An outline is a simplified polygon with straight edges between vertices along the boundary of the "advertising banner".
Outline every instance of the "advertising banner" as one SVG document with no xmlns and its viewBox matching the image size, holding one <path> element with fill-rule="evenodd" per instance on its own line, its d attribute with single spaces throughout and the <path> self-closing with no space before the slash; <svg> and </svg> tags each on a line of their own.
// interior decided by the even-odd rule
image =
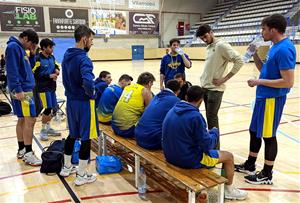
<svg viewBox="0 0 300 203">
<path fill-rule="evenodd" d="M 38 32 L 45 32 L 43 7 L 39 7 L 31 6 L 9 5 L 1 5 L 0 10 L 0 14 L 1 30 L 4 31 L 21 31 L 25 29 L 31 28 Z"/>
<path fill-rule="evenodd" d="M 53 8 L 49 8 L 50 23 L 51 33 L 73 33 L 75 29 L 78 25 L 80 25 L 84 24 L 88 26 L 88 10 L 80 9 L 73 9 Z"/>
<path fill-rule="evenodd" d="M 148 10 L 159 10 L 159 0 L 129 0 L 128 3 L 129 8 L 131 9 Z"/>
<path fill-rule="evenodd" d="M 132 34 L 153 34 L 158 35 L 159 33 L 159 14 L 157 13 L 149 13 L 133 12 L 129 12 L 129 33 Z"/>
<path fill-rule="evenodd" d="M 91 27 L 96 34 L 127 34 L 126 29 L 127 24 L 126 21 L 126 12 L 124 11 L 106 10 L 102 10 L 92 9 L 91 12 L 92 16 Z"/>
</svg>

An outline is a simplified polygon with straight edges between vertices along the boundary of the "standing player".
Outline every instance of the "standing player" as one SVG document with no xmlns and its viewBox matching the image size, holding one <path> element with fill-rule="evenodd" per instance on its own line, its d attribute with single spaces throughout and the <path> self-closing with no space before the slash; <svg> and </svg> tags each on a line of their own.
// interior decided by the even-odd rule
<svg viewBox="0 0 300 203">
<path fill-rule="evenodd" d="M 59 75 L 60 71 L 59 66 L 56 62 L 54 56 L 52 55 L 55 44 L 54 42 L 47 38 L 41 40 L 40 44 L 41 52 L 36 54 L 36 60 L 34 68 L 32 70 L 34 74 L 36 81 L 36 89 L 37 91 L 44 110 L 42 114 L 42 128 L 40 132 L 40 139 L 46 141 L 44 140 L 48 140 L 48 135 L 59 136 L 62 134 L 50 127 L 50 122 L 52 118 L 52 114 L 53 110 L 57 105 L 56 95 L 55 90 L 56 92 L 56 80 Z"/>
<path fill-rule="evenodd" d="M 192 64 L 187 54 L 184 53 L 182 49 L 178 48 L 180 47 L 180 43 L 179 39 L 170 39 L 170 47 L 169 49 L 170 53 L 168 53 L 163 57 L 161 61 L 160 72 L 160 89 L 162 90 L 166 84 L 169 80 L 174 79 L 174 77 L 176 73 L 180 73 L 185 74 L 185 67 L 187 68 L 191 68 Z"/>
<path fill-rule="evenodd" d="M 244 164 L 234 166 L 236 171 L 247 173 L 251 175 L 245 176 L 245 181 L 252 184 L 272 184 L 272 171 L 278 149 L 276 136 L 276 132 L 278 127 L 286 100 L 286 96 L 289 92 L 294 82 L 294 72 L 296 61 L 296 51 L 292 42 L 284 36 L 287 24 L 287 23 L 283 15 L 278 14 L 274 14 L 263 19 L 261 24 L 262 28 L 262 35 L 265 41 L 272 41 L 274 44 L 269 51 L 265 62 L 263 63 L 256 52 L 253 57 L 255 64 L 260 73 L 259 79 L 254 79 L 248 80 L 248 84 L 251 88 L 257 86 L 256 93 L 256 100 L 249 131 L 250 131 L 250 147 L 248 159 Z M 262 138 L 263 138 L 265 145 L 265 160 L 263 170 L 255 174 L 255 164 L 260 148 L 261 148 Z"/>
<path fill-rule="evenodd" d="M 29 50 L 34 53 L 39 41 L 39 38 L 36 32 L 30 29 L 27 29 L 20 34 L 18 38 L 14 37 L 10 37 L 7 43 L 6 54 L 5 52 L 7 64 L 6 64 L 8 84 L 9 90 L 12 94 L 12 104 L 14 113 L 18 118 L 16 128 L 18 144 L 19 147 L 17 155 L 18 158 L 23 158 L 24 162 L 30 165 L 36 166 L 41 165 L 41 160 L 36 157 L 32 150 L 32 142 L 34 125 L 36 120 L 35 104 L 33 98 L 33 89 L 35 85 L 34 77 L 32 73 L 31 66 L 27 55 L 25 51 Z"/>
<path fill-rule="evenodd" d="M 64 166 L 60 173 L 61 176 L 68 176 L 76 171 L 75 167 L 72 166 L 71 161 L 75 140 L 79 138 L 81 139 L 81 145 L 79 153 L 79 165 L 76 176 L 75 185 L 81 185 L 94 182 L 97 179 L 95 175 L 87 172 L 87 166 L 90 153 L 91 143 L 91 139 L 98 137 L 98 123 L 96 113 L 94 95 L 95 88 L 94 87 L 94 82 L 93 65 L 91 60 L 87 54 L 93 44 L 93 37 L 95 33 L 88 27 L 85 25 L 81 25 L 75 30 L 74 37 L 75 35 L 76 47 L 74 48 L 69 48 L 66 52 L 62 63 L 63 83 L 65 90 L 65 94 L 67 98 L 67 111 L 68 123 L 70 131 L 65 143 Z"/>
</svg>

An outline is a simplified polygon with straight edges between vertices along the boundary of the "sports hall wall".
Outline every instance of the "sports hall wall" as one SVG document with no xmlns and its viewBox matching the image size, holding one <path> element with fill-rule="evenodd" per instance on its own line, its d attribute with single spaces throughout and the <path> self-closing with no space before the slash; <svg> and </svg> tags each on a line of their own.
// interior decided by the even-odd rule
<svg viewBox="0 0 300 203">
<path fill-rule="evenodd" d="M 160 47 L 166 47 L 170 39 L 177 36 L 177 31 L 176 27 L 178 20 L 191 25 L 200 20 L 201 16 L 211 9 L 216 4 L 217 0 L 184 0 L 186 1 L 178 0 L 117 0 L 113 1 L 109 0 L 100 0 L 101 4 L 94 4 L 95 0 L 76 0 L 76 2 L 63 2 L 67 0 L 53 0 L 49 1 L 41 0 L 10 0 L 0 1 L 0 7 L 1 15 L 4 7 L 10 5 L 15 8 L 16 6 L 40 8 L 39 15 L 42 13 L 40 21 L 43 25 L 43 30 L 38 32 L 41 38 L 47 37 L 54 38 L 73 38 L 72 32 L 68 33 L 64 32 L 53 31 L 51 26 L 53 26 L 53 18 L 51 18 L 51 10 L 58 13 L 63 12 L 68 9 L 72 9 L 75 13 L 76 8 L 86 13 L 86 21 L 89 26 L 93 26 L 92 21 L 93 20 L 92 11 L 94 9 L 111 12 L 120 12 L 126 20 L 126 26 L 119 30 L 120 34 L 111 34 L 107 41 L 104 40 L 104 34 L 97 35 L 94 40 L 94 45 L 91 50 L 90 55 L 93 60 L 131 60 L 131 45 L 144 45 L 145 49 L 145 59 L 155 59 L 160 58 L 165 54 L 165 49 Z M 154 14 L 158 19 L 156 23 L 159 29 L 151 32 L 140 34 L 134 34 L 131 32 L 129 15 L 132 13 L 145 14 Z M 1 16 L 0 49 L 0 54 L 4 53 L 8 37 L 13 34 L 18 35 L 20 31 L 4 29 L 2 16 Z M 185 50 L 189 55 L 191 59 L 204 59 L 205 48 L 200 47 L 198 48 L 188 48 Z M 150 8 L 132 5 L 134 2 L 147 3 L 151 2 Z M 241 53 L 245 53 L 246 47 L 243 46 L 235 48 Z M 300 53 L 300 48 L 297 44 L 297 54 Z M 297 56 L 297 62 L 300 62 L 299 54 Z M 117 2 L 113 6 L 111 2 Z"/>
</svg>

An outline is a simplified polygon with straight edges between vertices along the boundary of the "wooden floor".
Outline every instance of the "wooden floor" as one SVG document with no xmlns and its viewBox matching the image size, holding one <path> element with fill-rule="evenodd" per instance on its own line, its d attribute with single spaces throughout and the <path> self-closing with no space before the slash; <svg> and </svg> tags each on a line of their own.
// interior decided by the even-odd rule
<svg viewBox="0 0 300 203">
<path fill-rule="evenodd" d="M 300 71 L 298 66 L 295 72 L 295 85 L 288 97 L 278 132 L 279 151 L 274 168 L 274 185 L 270 186 L 251 185 L 244 182 L 242 174 L 236 173 L 234 181 L 237 187 L 245 189 L 249 192 L 249 198 L 242 202 L 299 202 L 300 196 L 300 128 Z M 16 117 L 11 115 L 0 117 L 0 202 L 72 202 L 73 200 L 66 188 L 57 176 L 49 176 L 41 174 L 38 167 L 27 166 L 20 160 L 16 160 L 17 145 L 16 132 L 15 134 Z M 234 154 L 236 163 L 242 162 L 248 157 L 249 137 L 248 129 L 251 116 L 251 107 L 255 97 L 255 89 L 247 86 L 246 80 L 258 75 L 252 63 L 245 65 L 239 73 L 228 82 L 219 114 L 221 133 L 221 148 Z M 73 184 L 74 176 L 66 178 L 67 183 L 80 201 L 85 202 L 146 202 L 139 199 L 133 183 L 134 175 L 126 170 L 119 174 L 107 175 L 98 175 L 95 183 L 78 187 Z M 120 75 L 124 73 L 132 75 L 135 81 L 141 72 L 148 71 L 154 74 L 157 80 L 152 88 L 154 93 L 159 92 L 159 74 L 160 60 L 155 60 L 133 62 L 129 61 L 109 62 L 100 62 L 94 63 L 96 77 L 102 69 L 112 73 L 113 82 L 117 82 Z M 193 67 L 187 71 L 187 79 L 194 84 L 199 84 L 199 78 L 203 70 L 203 61 L 193 61 Z M 150 188 L 151 192 L 147 196 L 150 202 L 158 203 L 163 202 L 174 202 L 170 196 L 156 188 Z M 36 154 L 41 155 L 41 148 L 46 146 L 56 137 L 51 137 L 48 142 L 38 140 L 34 141 L 33 147 Z M 64 138 L 67 134 L 65 120 L 59 123 L 52 122 L 55 128 L 61 130 Z M 257 163 L 257 168 L 261 169 L 263 164 L 264 150 L 263 145 Z M 58 98 L 64 98 L 63 88 L 60 77 L 58 88 Z M 41 122 L 39 118 L 35 127 L 35 135 L 38 139 L 38 134 L 41 128 Z M 91 161 L 90 170 L 95 172 L 95 160 Z M 6 99 L 1 93 L 0 99 Z M 205 114 L 202 104 L 201 111 Z M 92 159 L 97 155 L 92 154 Z"/>
</svg>

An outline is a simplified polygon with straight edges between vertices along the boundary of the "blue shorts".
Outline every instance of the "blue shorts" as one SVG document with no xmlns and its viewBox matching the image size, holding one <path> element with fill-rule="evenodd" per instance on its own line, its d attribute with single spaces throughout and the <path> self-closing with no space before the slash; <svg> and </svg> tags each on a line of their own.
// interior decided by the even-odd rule
<svg viewBox="0 0 300 203">
<path fill-rule="evenodd" d="M 66 108 L 67 113 L 67 117 L 69 129 L 69 134 L 71 138 L 81 138 L 82 142 L 90 139 L 97 138 L 99 134 L 98 121 L 96 114 L 95 101 L 96 100 L 67 100 L 67 110 Z"/>
<path fill-rule="evenodd" d="M 269 98 L 256 98 L 255 105 L 250 126 L 250 130 L 254 132 L 256 132 L 256 137 L 259 138 L 267 138 L 276 137 L 276 132 L 279 125 L 283 110 L 286 100 L 286 96 L 281 96 L 283 97 Z"/>
<path fill-rule="evenodd" d="M 202 158 L 200 162 L 200 167 L 203 168 L 210 168 L 214 167 L 218 164 L 219 158 L 219 154 L 218 150 L 211 150 L 207 153 L 203 153 L 202 156 Z"/>
<path fill-rule="evenodd" d="M 122 137 L 126 138 L 130 138 L 134 137 L 135 127 L 135 125 L 126 130 L 121 130 L 111 122 L 111 126 L 115 134 L 116 134 Z"/>
<path fill-rule="evenodd" d="M 27 117 L 36 117 L 36 113 L 35 104 L 32 92 L 25 92 L 26 97 L 25 99 L 21 101 L 16 99 L 12 97 L 11 102 L 12 100 L 12 104 L 14 115 L 15 115 L 20 118 Z"/>
<path fill-rule="evenodd" d="M 42 107 L 42 108 L 46 109 L 47 108 L 55 108 L 57 105 L 57 101 L 55 92 L 41 92 L 43 93 L 38 93 L 41 101 Z"/>
</svg>

